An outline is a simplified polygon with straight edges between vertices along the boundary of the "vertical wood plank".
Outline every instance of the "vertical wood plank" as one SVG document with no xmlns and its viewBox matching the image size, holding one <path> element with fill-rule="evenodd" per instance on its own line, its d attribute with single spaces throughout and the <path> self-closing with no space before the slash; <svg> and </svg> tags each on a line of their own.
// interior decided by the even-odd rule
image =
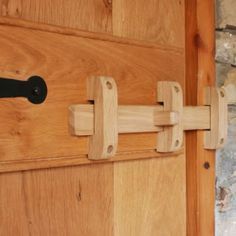
<svg viewBox="0 0 236 236">
<path fill-rule="evenodd" d="M 214 13 L 215 5 L 215 0 L 202 0 L 198 1 L 197 10 L 198 34 L 197 40 L 198 52 L 198 104 L 202 104 L 204 101 L 204 88 L 207 86 L 215 86 L 215 31 L 214 33 L 215 25 L 215 17 Z M 214 216 L 215 202 L 215 151 L 206 150 L 202 148 L 202 144 L 204 141 L 203 132 L 198 132 L 197 154 L 198 160 L 199 180 L 198 184 L 199 190 L 199 197 L 198 201 L 199 205 L 199 230 L 198 235 L 202 236 L 206 236 L 215 235 L 215 220 Z M 204 163 L 209 163 L 210 169 L 204 168 Z"/>
<path fill-rule="evenodd" d="M 109 236 L 113 235 L 113 182 L 110 177 L 112 176 L 113 172 L 112 164 L 94 165 L 79 167 L 72 167 L 13 173 L 5 173 L 0 175 L 0 226 L 0 235 L 6 235 L 10 236 L 19 235 L 43 235 L 47 236 L 56 235 L 65 235 L 76 236 L 80 235 L 87 236 Z"/>
<path fill-rule="evenodd" d="M 113 164 L 106 165 L 96 165 L 88 167 L 84 166 L 79 167 L 20 172 L 0 175 L 0 225 L 5 227 L 0 227 L 0 235 L 43 235 L 47 236 L 56 235 L 68 235 L 75 236 L 79 235 L 88 236 L 109 236 L 113 235 Z M 111 33 L 112 29 L 111 25 L 112 9 L 110 0 L 39 0 L 0 0 L 0 16 L 19 18 L 39 23 L 43 23 L 79 29 L 96 32 Z"/>
<path fill-rule="evenodd" d="M 29 228 L 28 229 L 30 222 L 27 218 L 26 208 L 24 204 L 25 202 L 24 189 L 22 186 L 23 176 L 21 172 L 6 174 L 4 173 L 0 174 L 0 235 L 7 235 L 11 236 L 16 235 L 30 235 Z"/>
<path fill-rule="evenodd" d="M 148 2 L 145 0 L 113 0 L 113 12 L 112 16 L 113 22 L 113 34 L 119 36 L 150 41 L 153 42 L 175 46 L 183 48 L 184 46 L 184 0 L 175 1 L 177 0 L 149 0 Z"/>
<path fill-rule="evenodd" d="M 185 171 L 182 170 L 185 168 L 185 155 L 176 157 L 152 159 L 143 161 L 137 160 L 138 161 L 116 163 L 114 171 L 114 224 L 115 236 L 121 236 L 125 235 L 134 236 L 167 236 L 171 235 L 186 236 L 185 206 L 186 202 L 185 195 Z"/>
<path fill-rule="evenodd" d="M 186 0 L 185 3 L 186 12 L 185 16 L 186 20 L 186 49 L 186 101 L 187 105 L 202 105 L 204 102 L 204 98 L 203 94 L 205 86 L 214 86 L 215 82 L 214 43 L 214 0 Z M 199 131 L 200 132 L 188 132 L 186 142 L 187 168 L 187 210 L 187 231 L 189 236 L 207 236 L 214 235 L 214 231 L 215 179 L 215 151 L 208 151 L 203 149 L 204 141 L 203 132 Z M 204 164 L 209 164 L 210 168 L 204 168 Z"/>
<path fill-rule="evenodd" d="M 147 160 L 148 161 L 141 160 L 128 163 L 114 163 L 114 189 L 115 193 L 114 206 L 114 236 L 127 235 L 133 235 L 137 236 L 148 235 L 152 236 L 161 235 L 170 235 L 178 233 L 178 235 L 182 236 L 186 235 L 186 205 L 185 186 L 186 182 L 185 175 L 185 156 L 179 156 L 174 159 L 170 158 Z M 150 41 L 180 47 L 184 47 L 184 3 L 181 1 L 167 1 L 153 0 L 148 3 L 143 0 L 125 1 L 127 0 L 113 0 L 113 16 L 112 18 L 113 34 L 118 36 Z M 178 215 L 177 221 L 175 216 Z M 182 69 L 184 70 L 184 64 Z"/>
<path fill-rule="evenodd" d="M 197 48 L 195 44 L 195 40 L 197 33 L 197 0 L 185 0 L 185 26 L 186 44 L 185 48 L 186 60 L 186 69 L 185 67 L 186 75 L 186 104 L 195 106 L 197 103 L 197 85 L 198 57 Z M 198 205 L 197 198 L 197 138 L 197 134 L 194 130 L 186 133 L 186 171 L 187 176 L 186 180 L 187 186 L 187 236 L 197 236 L 198 219 L 197 210 Z"/>
</svg>

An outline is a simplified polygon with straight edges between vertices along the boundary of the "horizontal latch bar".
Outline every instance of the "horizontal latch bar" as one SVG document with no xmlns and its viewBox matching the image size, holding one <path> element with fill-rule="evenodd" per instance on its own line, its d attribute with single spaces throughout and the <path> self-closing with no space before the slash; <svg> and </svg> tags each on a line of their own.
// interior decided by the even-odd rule
<svg viewBox="0 0 236 236">
<path fill-rule="evenodd" d="M 204 147 L 207 149 L 216 149 L 224 145 L 227 135 L 227 97 L 224 89 L 219 89 L 210 87 L 205 90 L 205 106 L 184 106 L 183 92 L 180 84 L 174 81 L 161 81 L 157 82 L 157 104 L 152 106 L 130 105 L 118 105 L 117 88 L 114 78 L 102 76 L 97 77 L 92 77 L 88 79 L 88 100 L 94 101 L 94 104 L 80 104 L 69 106 L 69 124 L 72 134 L 78 136 L 89 136 L 89 143 L 90 151 L 88 158 L 96 160 L 106 158 L 113 156 L 116 152 L 119 133 L 144 133 L 153 132 L 157 133 L 157 140 L 156 151 L 163 153 L 175 152 L 181 149 L 183 145 L 184 131 L 191 130 L 204 130 Z"/>
<path fill-rule="evenodd" d="M 163 123 L 167 123 L 164 125 L 174 125 L 178 118 L 174 117 L 179 113 L 171 112 L 162 112 L 164 107 L 159 105 L 151 106 L 129 105 L 119 105 L 118 108 L 118 133 L 136 133 L 155 132 L 159 132 L 163 130 Z M 82 136 L 88 136 L 94 134 L 94 105 L 88 104 L 84 104 L 80 105 L 74 105 L 70 106 L 69 110 L 70 114 L 69 123 L 71 128 L 71 132 L 75 135 Z M 199 106 L 195 107 L 191 106 L 186 106 L 183 110 L 183 130 L 205 130 L 210 129 L 210 106 Z M 158 114 L 162 113 L 162 114 L 158 119 Z M 168 122 L 162 119 L 166 118 Z"/>
</svg>

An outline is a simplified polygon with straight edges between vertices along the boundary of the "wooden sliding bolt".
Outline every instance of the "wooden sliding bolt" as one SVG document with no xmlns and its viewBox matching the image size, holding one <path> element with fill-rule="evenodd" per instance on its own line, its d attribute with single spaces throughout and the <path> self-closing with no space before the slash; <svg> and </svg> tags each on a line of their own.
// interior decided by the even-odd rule
<svg viewBox="0 0 236 236">
<path fill-rule="evenodd" d="M 88 79 L 87 90 L 88 100 L 94 100 L 94 134 L 90 138 L 89 143 L 89 147 L 88 158 L 93 160 L 106 159 L 115 155 L 117 149 L 118 139 L 118 110 L 117 87 L 115 82 L 113 78 L 99 76 L 101 77 L 92 77 Z"/>
<path fill-rule="evenodd" d="M 210 88 L 206 89 L 205 106 L 183 106 L 183 93 L 181 87 L 177 82 L 165 81 L 158 82 L 157 95 L 157 101 L 161 104 L 152 106 L 129 105 L 120 105 L 118 108 L 117 95 L 117 89 L 115 81 L 109 77 L 93 77 L 88 80 L 88 99 L 94 101 L 94 104 L 79 104 L 70 106 L 70 116 L 69 121 L 71 130 L 74 135 L 82 136 L 86 135 L 89 136 L 89 146 L 88 157 L 93 160 L 106 159 L 115 155 L 117 149 L 118 137 L 118 133 L 137 133 L 152 132 L 157 133 L 157 140 L 156 151 L 165 153 L 177 151 L 182 148 L 184 131 L 191 130 L 204 130 L 205 134 L 205 143 L 204 145 L 206 149 L 216 149 L 222 147 L 225 143 L 227 135 L 227 99 L 224 89 Z"/>
</svg>

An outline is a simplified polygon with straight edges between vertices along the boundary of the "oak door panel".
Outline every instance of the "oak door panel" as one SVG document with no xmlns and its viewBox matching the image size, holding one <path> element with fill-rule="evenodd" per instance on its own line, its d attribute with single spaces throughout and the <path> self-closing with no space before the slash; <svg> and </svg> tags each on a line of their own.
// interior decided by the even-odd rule
<svg viewBox="0 0 236 236">
<path fill-rule="evenodd" d="M 48 24 L 62 26 L 70 28 L 74 28 L 79 29 L 96 32 L 112 33 L 112 5 L 110 0 L 43 0 L 25 0 L 21 1 L 17 0 L 0 0 L 0 15 L 7 17 L 23 19 L 35 22 Z"/>
<path fill-rule="evenodd" d="M 176 1 L 174 0 L 149 0 L 148 2 L 144 0 L 39 0 L 26 0 L 22 1 L 18 0 L 0 0 L 0 15 L 6 17 L 17 18 L 39 23 L 43 23 L 84 30 L 95 32 L 100 32 L 136 39 L 149 41 L 169 45 L 176 46 L 182 48 L 184 47 L 184 13 L 185 5 L 183 0 Z"/>
<path fill-rule="evenodd" d="M 113 34 L 119 36 L 135 39 L 148 41 L 166 45 L 170 45 L 182 48 L 184 47 L 184 1 L 182 0 L 178 1 L 174 0 L 148 0 L 150 1 L 142 0 L 134 0 L 130 1 L 124 0 L 113 0 L 113 11 L 112 16 Z"/>
<path fill-rule="evenodd" d="M 95 165 L 76 167 L 59 168 L 35 171 L 31 171 L 0 174 L 0 233 L 1 236 L 26 236 L 30 235 L 39 236 L 43 235 L 48 236 L 55 235 L 62 236 L 66 235 L 75 236 L 83 235 L 84 236 L 108 236 L 113 235 L 113 171 L 112 164 L 107 164 L 103 165 Z"/>
<path fill-rule="evenodd" d="M 41 168 L 51 166 L 43 164 L 42 159 L 72 160 L 71 165 L 79 164 L 77 159 L 85 159 L 87 151 L 87 139 L 71 137 L 68 132 L 67 117 L 67 108 L 70 103 L 86 103 L 85 82 L 87 75 L 105 73 L 114 76 L 118 84 L 119 104 L 156 104 L 156 81 L 161 80 L 178 80 L 184 88 L 184 53 L 184 1 L 151 0 L 147 3 L 143 0 L 66 0 L 23 0 L 0 0 L 0 14 L 8 18 L 23 19 L 38 23 L 44 23 L 66 27 L 68 32 L 72 28 L 105 33 L 157 43 L 157 47 L 150 48 L 93 40 L 82 38 L 42 32 L 43 26 L 39 27 L 41 31 L 29 30 L 12 27 L 0 26 L 1 59 L 0 70 L 2 75 L 24 79 L 33 73 L 38 73 L 45 77 L 50 89 L 48 100 L 42 105 L 35 107 L 23 99 L 9 100 L 1 100 L 0 107 L 4 125 L 0 123 L 0 137 L 2 144 L 0 151 L 1 161 L 16 161 L 22 169 L 21 163 L 32 160 L 30 168 Z M 151 159 L 105 164 L 94 164 L 90 166 L 68 167 L 63 168 L 0 174 L 0 226 L 0 235 L 58 235 L 111 236 L 176 235 L 185 235 L 186 206 L 185 189 L 185 155 L 151 158 L 156 144 L 156 134 L 136 134 L 134 135 L 119 135 L 119 152 L 123 152 L 124 160 L 128 152 L 134 159 L 144 155 Z M 163 47 L 158 44 L 168 45 Z"/>
<path fill-rule="evenodd" d="M 0 174 L 0 197 L 1 201 L 0 208 L 0 229 L 0 235 L 29 235 L 42 236 L 58 235 L 109 236 L 113 235 L 122 236 L 139 236 L 174 235 L 177 231 L 179 236 L 185 235 L 185 185 L 183 184 L 185 179 L 184 156 L 133 161 L 110 164 L 99 164 L 75 167 L 59 168 Z"/>
<path fill-rule="evenodd" d="M 181 155 L 174 157 L 170 157 L 121 163 L 114 163 L 114 187 L 116 195 L 114 197 L 117 204 L 113 207 L 116 221 L 115 230 L 119 236 L 122 235 L 141 236 L 145 235 L 156 236 L 162 236 L 177 235 L 182 236 L 186 235 L 186 195 L 185 197 L 186 186 L 185 155 Z M 146 40 L 152 42 L 157 42 L 166 45 L 172 45 L 180 48 L 184 48 L 184 2 L 171 0 L 165 1 L 153 0 L 155 1 L 136 0 L 132 1 L 120 0 L 113 0 L 113 34 L 123 37 L 134 38 L 140 40 Z M 185 89 L 185 81 L 181 85 Z M 129 222 L 129 227 L 125 222 Z M 184 63 L 182 68 L 184 71 Z M 172 80 L 176 80 L 173 76 Z"/>
<path fill-rule="evenodd" d="M 0 26 L 1 59 L 0 68 L 1 76 L 20 79 L 26 79 L 32 75 L 39 75 L 44 78 L 48 86 L 48 97 L 42 105 L 32 105 L 27 100 L 19 98 L 15 99 L 2 99 L 0 105 L 2 115 L 0 119 L 1 139 L 0 147 L 1 161 L 53 157 L 77 156 L 87 154 L 88 138 L 71 136 L 68 130 L 68 107 L 73 104 L 87 103 L 86 88 L 86 78 L 92 75 L 105 75 L 114 77 L 118 86 L 119 104 L 138 104 L 149 105 L 156 104 L 156 89 L 158 80 L 178 80 L 184 87 L 183 59 L 184 61 L 183 51 L 163 46 L 152 48 L 130 45 L 99 40 L 94 40 L 81 37 L 77 37 L 14 27 Z M 118 151 L 154 150 L 156 143 L 156 134 L 136 134 L 132 135 L 120 135 Z"/>
<path fill-rule="evenodd" d="M 186 236 L 186 188 L 185 184 L 186 179 L 185 174 L 185 155 L 180 155 L 177 157 L 157 158 L 146 160 L 142 160 L 114 163 L 114 206 L 115 232 L 120 236 L 126 235 L 129 236 L 167 236 L 171 235 Z"/>
</svg>

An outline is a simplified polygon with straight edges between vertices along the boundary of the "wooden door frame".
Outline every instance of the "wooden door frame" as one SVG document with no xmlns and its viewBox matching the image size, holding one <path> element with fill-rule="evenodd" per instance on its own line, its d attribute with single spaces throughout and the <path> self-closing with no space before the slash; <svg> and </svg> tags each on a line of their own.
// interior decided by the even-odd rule
<svg viewBox="0 0 236 236">
<path fill-rule="evenodd" d="M 199 105 L 203 103 L 203 95 L 204 87 L 208 85 L 215 86 L 215 37 L 214 33 L 215 23 L 215 0 L 185 0 L 185 15 L 186 41 L 185 43 L 186 49 L 186 105 Z M 199 131 L 200 132 L 191 132 L 187 133 L 186 143 L 187 193 L 187 236 L 209 236 L 214 235 L 215 227 L 214 213 L 215 203 L 215 152 L 204 150 L 203 145 L 203 132 Z"/>
</svg>

